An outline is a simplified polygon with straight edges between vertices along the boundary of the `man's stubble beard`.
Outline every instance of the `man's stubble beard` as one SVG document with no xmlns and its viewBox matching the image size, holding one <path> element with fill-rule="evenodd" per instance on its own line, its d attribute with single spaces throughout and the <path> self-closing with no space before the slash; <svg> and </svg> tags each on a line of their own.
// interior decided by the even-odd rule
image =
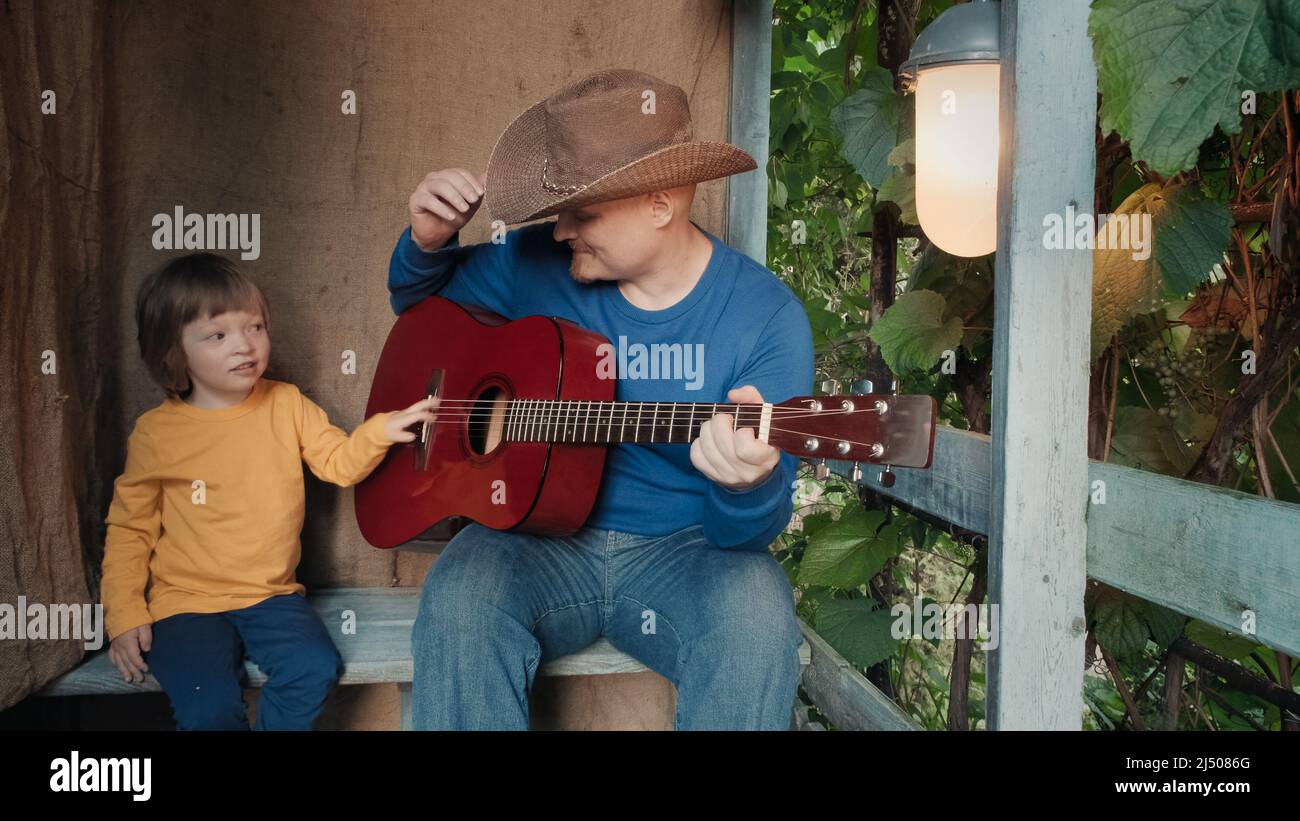
<svg viewBox="0 0 1300 821">
<path fill-rule="evenodd" d="M 585 285 L 593 283 L 597 281 L 595 278 L 587 277 L 580 274 L 577 269 L 579 265 L 576 253 L 571 261 L 570 270 L 570 274 L 573 279 L 579 283 Z"/>
</svg>

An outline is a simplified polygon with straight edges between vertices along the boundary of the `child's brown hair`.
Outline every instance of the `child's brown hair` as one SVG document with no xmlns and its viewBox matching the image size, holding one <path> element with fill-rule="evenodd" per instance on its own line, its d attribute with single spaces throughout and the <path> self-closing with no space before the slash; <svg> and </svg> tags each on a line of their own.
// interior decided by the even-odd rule
<svg viewBox="0 0 1300 821">
<path fill-rule="evenodd" d="M 234 309 L 260 313 L 268 330 L 270 326 L 269 306 L 261 289 L 245 275 L 233 261 L 214 253 L 195 253 L 172 259 L 146 277 L 137 294 L 136 307 L 137 337 L 141 355 L 153 378 L 170 396 L 184 398 L 191 389 L 181 337 L 182 328 L 193 320 L 215 316 Z"/>
</svg>

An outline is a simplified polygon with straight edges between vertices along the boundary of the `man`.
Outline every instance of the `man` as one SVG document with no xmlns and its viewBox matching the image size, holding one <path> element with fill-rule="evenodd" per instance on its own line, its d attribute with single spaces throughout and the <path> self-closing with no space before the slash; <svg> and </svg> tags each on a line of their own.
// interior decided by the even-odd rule
<svg viewBox="0 0 1300 821">
<path fill-rule="evenodd" d="M 621 401 L 773 403 L 810 393 L 814 364 L 810 329 L 799 299 L 769 271 L 698 227 L 689 216 L 696 183 L 757 168 L 751 156 L 729 144 L 692 140 L 689 110 L 683 89 L 634 70 L 608 70 L 591 75 L 527 109 L 502 133 L 482 178 L 457 168 L 429 173 L 410 198 L 411 223 L 393 250 L 389 278 L 392 305 L 398 313 L 431 294 L 489 309 L 510 319 L 536 314 L 560 316 L 604 335 L 622 355 L 675 344 L 680 368 L 629 367 L 617 375 L 616 398 Z M 691 444 L 620 444 L 609 449 L 601 492 L 583 529 L 563 539 L 497 531 L 473 524 L 455 534 L 427 575 L 413 635 L 413 722 L 420 729 L 528 728 L 528 696 L 540 661 L 577 652 L 602 637 L 675 683 L 677 729 L 787 729 L 798 683 L 800 637 L 789 580 L 767 548 L 789 522 L 797 460 L 756 439 L 752 427 L 735 430 L 731 414 L 716 414 Z M 492 215 L 507 225 L 555 215 L 559 219 L 507 232 L 502 242 L 460 247 L 457 234 L 486 197 Z"/>
</svg>

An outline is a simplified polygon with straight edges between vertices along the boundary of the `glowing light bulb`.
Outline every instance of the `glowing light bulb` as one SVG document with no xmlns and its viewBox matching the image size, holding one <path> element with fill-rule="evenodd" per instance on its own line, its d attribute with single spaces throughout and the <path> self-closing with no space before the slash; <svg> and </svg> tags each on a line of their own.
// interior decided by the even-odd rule
<svg viewBox="0 0 1300 821">
<path fill-rule="evenodd" d="M 999 145 L 999 94 L 1000 66 L 996 63 L 965 63 L 920 68 L 916 84 L 916 204 L 918 219 L 925 234 L 941 249 L 956 256 L 969 257 L 982 256 L 997 250 L 997 184 Z"/>
</svg>

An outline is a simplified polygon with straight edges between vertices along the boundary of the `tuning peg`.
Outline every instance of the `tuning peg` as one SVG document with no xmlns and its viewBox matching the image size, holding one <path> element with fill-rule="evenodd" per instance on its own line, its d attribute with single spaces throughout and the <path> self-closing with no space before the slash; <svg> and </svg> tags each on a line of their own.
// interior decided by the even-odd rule
<svg viewBox="0 0 1300 821">
<path fill-rule="evenodd" d="M 878 481 L 881 486 L 888 488 L 894 486 L 896 479 L 896 474 L 891 471 L 889 465 L 885 465 L 884 470 L 881 471 L 878 476 Z"/>
<path fill-rule="evenodd" d="M 829 475 L 829 468 L 825 459 L 821 459 L 815 466 L 815 478 L 819 481 L 825 480 Z"/>
<path fill-rule="evenodd" d="M 824 394 L 833 395 L 839 393 L 840 387 L 840 382 L 835 379 L 822 380 L 821 389 Z"/>
<path fill-rule="evenodd" d="M 894 395 L 898 395 L 898 384 L 897 380 L 891 380 L 890 393 Z"/>
<path fill-rule="evenodd" d="M 860 379 L 851 383 L 850 392 L 854 394 L 871 394 L 874 389 L 873 381 L 869 379 Z"/>
<path fill-rule="evenodd" d="M 856 483 L 860 481 L 862 474 L 859 462 L 854 462 L 851 471 L 851 480 Z"/>
</svg>

